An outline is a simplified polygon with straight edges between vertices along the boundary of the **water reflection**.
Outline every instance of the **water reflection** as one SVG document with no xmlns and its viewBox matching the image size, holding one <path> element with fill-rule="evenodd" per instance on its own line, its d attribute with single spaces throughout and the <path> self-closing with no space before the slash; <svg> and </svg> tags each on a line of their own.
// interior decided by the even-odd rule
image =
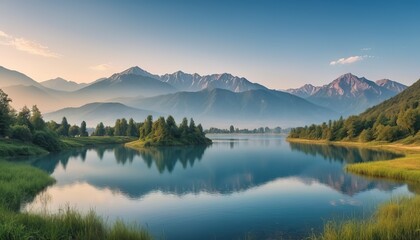
<svg viewBox="0 0 420 240">
<path fill-rule="evenodd" d="M 53 212 L 67 204 L 87 211 L 92 208 L 110 219 L 122 218 L 128 221 L 135 221 L 148 226 L 158 238 L 162 232 L 166 232 L 165 239 L 241 239 L 250 231 L 259 239 L 268 239 L 278 233 L 282 236 L 305 237 L 309 232 L 321 230 L 325 219 L 361 216 L 374 207 L 393 196 L 405 195 L 409 192 L 420 192 L 418 187 L 385 180 L 370 179 L 346 173 L 343 169 L 346 162 L 356 162 L 396 157 L 394 153 L 330 146 L 329 149 L 319 145 L 291 144 L 286 143 L 283 138 L 272 136 L 240 136 L 234 140 L 230 134 L 229 139 L 218 138 L 210 147 L 183 147 L 149 148 L 136 151 L 119 145 L 103 146 L 95 148 L 81 149 L 45 156 L 33 161 L 33 165 L 48 171 L 57 180 L 56 184 L 48 188 L 45 194 L 50 200 L 46 209 Z M 42 195 L 25 209 L 42 209 Z"/>
<path fill-rule="evenodd" d="M 325 185 L 336 191 L 350 196 L 371 189 L 378 189 L 386 191 L 393 189 L 401 184 L 383 180 L 367 179 L 363 177 L 350 174 L 343 171 L 343 162 L 356 162 L 397 157 L 394 153 L 365 149 L 292 143 L 290 145 L 291 151 L 284 147 L 280 147 L 278 141 L 264 139 L 257 144 L 247 141 L 220 141 L 208 148 L 204 146 L 192 147 L 172 147 L 150 148 L 138 150 L 129 149 L 119 145 L 104 146 L 88 149 L 78 149 L 58 154 L 49 155 L 35 161 L 32 164 L 51 173 L 58 179 L 58 184 L 79 181 L 84 181 L 100 188 L 110 188 L 123 193 L 132 198 L 139 198 L 151 192 L 158 191 L 180 195 L 204 192 L 223 194 L 229 194 L 242 191 L 265 184 L 279 178 L 293 178 L 309 185 L 315 181 Z M 71 161 L 73 168 L 67 168 Z M 97 174 L 98 171 L 110 174 Z M 60 164 L 63 169 L 59 169 Z"/>
<path fill-rule="evenodd" d="M 188 165 L 192 168 L 194 166 L 194 162 L 201 160 L 207 146 L 187 146 L 185 147 L 167 147 L 153 148 L 139 149 L 138 151 L 143 159 L 147 164 L 148 167 L 151 168 L 153 163 L 155 163 L 157 170 L 162 174 L 165 170 L 170 173 L 173 171 L 176 164 L 178 161 L 182 165 L 183 169 L 187 169 Z M 126 151 L 129 149 L 125 149 Z"/>
<path fill-rule="evenodd" d="M 403 156 L 404 155 L 391 152 L 380 150 L 382 151 L 372 149 L 343 146 L 339 146 L 330 144 L 318 144 L 298 143 L 290 142 L 290 147 L 292 151 L 296 151 L 303 152 L 308 155 L 317 156 L 321 156 L 325 159 L 331 161 L 336 161 L 348 163 L 357 163 L 371 161 L 383 160 L 387 160 Z"/>
</svg>

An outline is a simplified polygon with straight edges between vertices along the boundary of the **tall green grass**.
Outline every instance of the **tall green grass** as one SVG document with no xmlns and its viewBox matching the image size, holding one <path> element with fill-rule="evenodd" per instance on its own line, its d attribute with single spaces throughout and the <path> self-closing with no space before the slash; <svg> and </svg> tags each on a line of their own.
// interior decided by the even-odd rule
<svg viewBox="0 0 420 240">
<path fill-rule="evenodd" d="M 397 180 L 408 181 L 418 183 L 420 182 L 420 154 L 408 154 L 407 156 L 393 160 L 383 161 L 378 161 L 363 163 L 351 164 L 346 166 L 346 170 L 353 173 L 375 177 L 382 178 L 388 178 Z"/>
<path fill-rule="evenodd" d="M 323 232 L 319 235 L 313 235 L 308 239 L 317 240 L 339 240 L 372 239 L 387 239 L 391 240 L 396 239 L 406 240 L 415 239 L 420 239 L 420 196 L 416 196 L 409 198 L 402 198 L 391 201 L 380 206 L 373 216 L 367 220 L 350 220 L 342 222 L 334 221 L 330 221 L 325 224 Z"/>
<path fill-rule="evenodd" d="M 26 165 L 0 161 L 0 239 L 14 240 L 27 239 L 97 239 L 137 239 L 151 239 L 151 236 L 146 231 L 135 225 L 128 225 L 120 221 L 110 224 L 106 223 L 102 218 L 98 216 L 92 211 L 85 215 L 79 214 L 76 210 L 66 209 L 57 214 L 46 214 L 40 215 L 19 212 L 22 202 L 31 201 L 37 193 L 55 182 L 47 173 L 32 167 Z"/>
<path fill-rule="evenodd" d="M 94 146 L 100 144 L 120 144 L 129 142 L 137 140 L 138 139 L 134 137 L 120 136 L 92 136 L 88 137 L 84 137 L 66 138 L 62 138 L 60 139 L 63 144 L 63 147 L 66 148 L 82 147 L 89 146 Z"/>
<path fill-rule="evenodd" d="M 0 156 L 3 157 L 25 156 L 40 155 L 45 154 L 49 153 L 48 152 L 40 147 L 35 145 L 31 143 L 24 142 L 19 140 L 5 139 L 1 139 L 0 142 Z"/>
</svg>

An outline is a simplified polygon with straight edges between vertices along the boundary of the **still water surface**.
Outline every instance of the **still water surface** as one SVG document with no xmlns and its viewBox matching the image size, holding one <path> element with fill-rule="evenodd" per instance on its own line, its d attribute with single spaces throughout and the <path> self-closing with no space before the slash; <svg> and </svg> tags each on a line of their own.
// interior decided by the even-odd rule
<svg viewBox="0 0 420 240">
<path fill-rule="evenodd" d="M 343 168 L 347 163 L 396 158 L 397 154 L 381 151 L 333 146 L 311 145 L 286 142 L 282 136 L 246 135 L 210 135 L 214 142 L 210 147 L 175 147 L 155 148 L 136 151 L 116 145 L 74 150 L 58 154 L 53 154 L 34 160 L 33 165 L 47 171 L 56 179 L 57 183 L 38 195 L 36 199 L 25 207 L 25 211 L 38 212 L 56 212 L 61 208 L 69 205 L 83 212 L 93 209 L 110 221 L 117 219 L 138 223 L 144 226 L 157 238 L 172 239 L 237 239 L 302 238 L 312 231 L 320 231 L 324 222 L 329 219 L 342 219 L 350 217 L 361 217 L 369 215 L 378 204 L 394 197 L 411 194 L 413 187 L 405 184 L 384 180 L 374 180 L 346 173 Z"/>
</svg>

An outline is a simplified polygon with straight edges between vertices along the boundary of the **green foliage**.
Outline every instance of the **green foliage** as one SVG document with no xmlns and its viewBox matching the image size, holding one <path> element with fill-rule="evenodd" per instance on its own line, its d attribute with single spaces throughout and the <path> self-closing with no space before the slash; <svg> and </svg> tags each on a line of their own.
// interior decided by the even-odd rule
<svg viewBox="0 0 420 240">
<path fill-rule="evenodd" d="M 23 125 L 16 125 L 11 127 L 11 138 L 20 140 L 26 142 L 31 142 L 32 140 L 32 135 L 30 130 L 27 126 Z"/>
<path fill-rule="evenodd" d="M 69 129 L 69 135 L 70 137 L 74 137 L 80 134 L 80 128 L 76 125 L 72 125 Z"/>
<path fill-rule="evenodd" d="M 61 150 L 60 141 L 59 141 L 57 136 L 52 132 L 48 131 L 36 131 L 34 135 L 33 136 L 33 143 L 45 149 L 50 152 L 56 152 L 60 150 Z"/>
<path fill-rule="evenodd" d="M 70 126 L 67 121 L 66 117 L 63 117 L 62 121 L 59 127 L 56 131 L 59 136 L 68 136 L 69 134 L 69 130 Z"/>
<path fill-rule="evenodd" d="M 94 136 L 105 136 L 106 131 L 105 130 L 104 124 L 101 121 L 96 127 L 95 131 L 94 132 Z"/>
<path fill-rule="evenodd" d="M 16 124 L 18 125 L 27 126 L 32 132 L 33 130 L 33 126 L 30 120 L 31 116 L 31 113 L 28 107 L 24 106 L 18 114 L 16 120 Z"/>
<path fill-rule="evenodd" d="M 42 117 L 42 115 L 40 111 L 36 105 L 35 104 L 32 108 L 32 114 L 29 120 L 34 130 L 43 130 L 45 127 L 45 122 Z"/>
<path fill-rule="evenodd" d="M 82 121 L 79 131 L 81 137 L 87 137 L 88 135 L 88 133 L 86 127 L 86 122 L 84 121 Z"/>
<path fill-rule="evenodd" d="M 366 128 L 368 129 L 364 129 L 360 134 L 359 137 L 359 141 L 364 142 L 369 142 L 375 139 L 374 138 L 373 132 L 371 128 Z"/>
<path fill-rule="evenodd" d="M 315 125 L 295 128 L 291 130 L 289 137 L 294 138 L 300 138 L 317 140 L 321 139 L 330 141 L 351 140 L 358 140 L 362 142 L 377 141 L 386 141 L 391 142 L 414 136 L 420 131 L 420 81 L 417 81 L 415 84 L 396 96 L 376 106 L 357 116 L 351 116 L 344 120 L 341 118 L 336 121 L 329 121 L 328 126 L 326 123 L 316 126 Z M 322 133 L 320 137 L 319 133 L 320 129 Z"/>
<path fill-rule="evenodd" d="M 205 137 L 205 134 L 201 125 L 196 126 L 194 121 L 192 118 L 189 124 L 187 119 L 185 117 L 179 127 L 177 125 L 173 117 L 169 115 L 166 121 L 163 117 L 157 118 L 159 119 L 152 123 L 152 116 L 148 116 L 143 124 L 140 128 L 140 140 L 142 144 L 138 144 L 136 145 L 151 146 L 176 145 L 189 145 L 210 144 L 211 140 Z"/>
<path fill-rule="evenodd" d="M 9 139 L 1 139 L 0 142 L 0 156 L 5 157 L 27 156 L 40 155 L 48 153 L 46 150 L 40 147 L 28 142 L 23 142 L 19 140 Z"/>
<path fill-rule="evenodd" d="M 9 128 L 12 121 L 11 112 L 11 108 L 9 102 L 10 104 L 11 100 L 6 93 L 4 93 L 0 88 L 0 137 L 6 136 L 9 132 Z"/>
<path fill-rule="evenodd" d="M 0 239 L 151 239 L 151 237 L 146 231 L 135 225 L 128 225 L 120 221 L 118 221 L 112 224 L 108 224 L 93 212 L 90 212 L 86 215 L 82 215 L 74 210 L 68 208 L 61 211 L 57 214 L 51 214 L 37 215 L 29 213 L 20 213 L 19 210 L 22 202 L 31 201 L 41 190 L 55 182 L 47 173 L 28 165 L 0 162 L 0 193 Z"/>
<path fill-rule="evenodd" d="M 342 222 L 330 221 L 325 224 L 323 233 L 319 235 L 313 235 L 308 239 L 331 240 L 342 240 L 365 239 L 420 239 L 420 196 L 415 197 L 396 199 L 382 205 L 370 219 L 360 221 L 356 220 L 350 220 Z"/>
</svg>

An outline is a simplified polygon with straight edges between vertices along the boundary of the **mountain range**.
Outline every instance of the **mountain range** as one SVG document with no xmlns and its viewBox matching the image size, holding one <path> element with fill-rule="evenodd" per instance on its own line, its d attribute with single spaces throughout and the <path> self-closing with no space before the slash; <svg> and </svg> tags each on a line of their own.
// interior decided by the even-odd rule
<svg viewBox="0 0 420 240">
<path fill-rule="evenodd" d="M 78 123 L 82 120 L 93 122 L 106 121 L 113 122 L 116 118 L 127 117 L 132 117 L 141 122 L 146 114 L 158 112 L 162 115 L 173 115 L 178 118 L 185 117 L 193 117 L 208 126 L 225 126 L 236 123 L 240 126 L 247 126 L 254 127 L 263 125 L 272 126 L 294 126 L 319 122 L 362 111 L 373 105 L 393 96 L 407 87 L 402 84 L 386 79 L 375 82 L 349 74 L 342 75 L 331 83 L 320 87 L 315 87 L 309 84 L 297 89 L 290 89 L 286 92 L 271 90 L 259 84 L 251 82 L 245 78 L 234 76 L 228 73 L 206 75 L 190 74 L 180 71 L 170 74 L 158 75 L 150 73 L 136 66 L 104 78 L 99 79 L 88 84 L 79 84 L 59 78 L 38 83 L 29 77 L 19 72 L 0 67 L 0 87 L 13 99 L 12 106 L 18 110 L 25 105 L 37 104 L 42 112 L 52 112 L 44 115 L 47 120 L 61 120 L 62 114 Z"/>
<path fill-rule="evenodd" d="M 54 90 L 72 92 L 70 91 L 75 91 L 85 87 L 89 85 L 90 84 L 84 83 L 78 83 L 71 81 L 69 81 L 59 77 L 56 77 L 58 78 L 47 80 L 39 83 L 43 86 Z"/>
<path fill-rule="evenodd" d="M 44 114 L 43 117 L 47 120 L 53 120 L 60 123 L 64 115 L 70 123 L 79 125 L 83 121 L 87 122 L 87 126 L 95 127 L 99 122 L 103 122 L 106 125 L 114 126 L 115 120 L 119 118 L 125 118 L 127 119 L 132 118 L 138 121 L 142 121 L 149 115 L 159 116 L 164 114 L 159 114 L 153 111 L 148 111 L 130 107 L 120 103 L 115 103 L 107 102 L 105 103 L 92 103 L 84 105 L 80 107 L 72 108 L 66 108 L 53 112 Z"/>
<path fill-rule="evenodd" d="M 306 99 L 311 102 L 331 109 L 345 116 L 361 113 L 368 108 L 394 96 L 400 92 L 407 88 L 407 86 L 388 79 L 384 79 L 374 82 L 363 77 L 358 77 L 350 73 L 347 73 L 334 80 L 330 83 L 323 86 L 315 86 L 307 84 L 297 89 L 288 89 L 287 92 Z"/>
</svg>

